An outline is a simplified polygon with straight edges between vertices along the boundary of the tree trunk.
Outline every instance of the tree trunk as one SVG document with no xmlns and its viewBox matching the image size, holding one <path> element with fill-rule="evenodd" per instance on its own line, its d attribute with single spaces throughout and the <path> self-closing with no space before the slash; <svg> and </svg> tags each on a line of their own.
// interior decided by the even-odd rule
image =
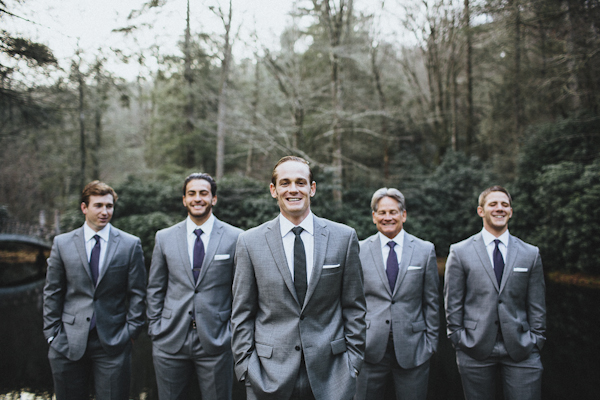
<svg viewBox="0 0 600 400">
<path fill-rule="evenodd" d="M 192 65 L 191 44 L 190 19 L 190 5 L 189 0 L 187 1 L 186 24 L 184 47 L 184 78 L 186 82 L 187 101 L 185 109 L 185 116 L 184 135 L 183 142 L 179 145 L 183 152 L 183 165 L 188 168 L 193 167 L 195 163 L 194 156 L 194 146 L 190 145 L 187 141 L 191 140 L 194 129 L 194 107 L 193 84 L 194 80 L 191 65 Z"/>
<path fill-rule="evenodd" d="M 225 142 L 226 132 L 227 104 L 227 87 L 231 57 L 231 52 L 230 33 L 232 17 L 232 1 L 229 1 L 229 11 L 226 21 L 223 15 L 221 16 L 225 29 L 225 36 L 219 88 L 218 106 L 217 129 L 216 169 L 216 179 L 220 180 L 224 175 Z"/>
<path fill-rule="evenodd" d="M 467 113 L 465 133 L 465 152 L 468 156 L 472 150 L 474 131 L 474 118 L 473 95 L 473 83 L 472 60 L 472 33 L 470 23 L 470 7 L 469 0 L 464 0 L 464 6 L 466 41 L 466 50 L 465 54 L 466 58 L 466 70 L 467 92 Z"/>
</svg>

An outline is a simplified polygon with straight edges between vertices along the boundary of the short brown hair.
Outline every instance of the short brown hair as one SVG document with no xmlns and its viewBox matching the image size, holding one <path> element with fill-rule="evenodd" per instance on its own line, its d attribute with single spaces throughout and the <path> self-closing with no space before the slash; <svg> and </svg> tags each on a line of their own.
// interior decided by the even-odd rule
<svg viewBox="0 0 600 400">
<path fill-rule="evenodd" d="M 103 182 L 98 180 L 94 180 L 86 185 L 82 192 L 81 198 L 81 202 L 86 204 L 87 207 L 89 204 L 89 199 L 91 195 L 98 196 L 103 196 L 109 194 L 113 195 L 113 202 L 116 202 L 118 197 L 116 193 L 113 188 Z"/>
<path fill-rule="evenodd" d="M 511 196 L 507 190 L 503 187 L 498 185 L 494 185 L 486 189 L 479 195 L 478 204 L 479 206 L 483 207 L 485 203 L 486 198 L 490 193 L 495 192 L 501 192 L 506 194 L 508 198 L 509 202 L 509 204 L 512 208 L 512 200 Z"/>
<path fill-rule="evenodd" d="M 282 164 L 289 161 L 294 161 L 302 163 L 308 166 L 309 170 L 309 184 L 312 184 L 313 180 L 313 173 L 311 168 L 309 162 L 302 158 L 297 156 L 285 156 L 280 159 L 277 163 L 273 169 L 271 182 L 275 187 L 276 185 L 277 176 L 276 169 L 277 167 Z"/>
</svg>

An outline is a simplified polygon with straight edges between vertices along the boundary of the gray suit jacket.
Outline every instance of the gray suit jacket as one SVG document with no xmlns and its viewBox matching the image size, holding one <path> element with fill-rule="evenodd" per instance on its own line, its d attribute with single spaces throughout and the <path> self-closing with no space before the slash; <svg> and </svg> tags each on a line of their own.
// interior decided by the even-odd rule
<svg viewBox="0 0 600 400">
<path fill-rule="evenodd" d="M 91 318 L 95 311 L 98 337 L 105 351 L 110 355 L 120 354 L 131 339 L 137 338 L 144 323 L 146 271 L 140 239 L 111 226 L 104 264 L 99 275 L 96 287 L 94 287 L 85 247 L 83 227 L 55 237 L 48 263 L 43 305 L 44 334 L 47 339 L 54 336 L 51 346 L 71 360 L 79 360 L 86 350 Z"/>
<path fill-rule="evenodd" d="M 356 382 L 354 368 L 360 370 L 363 360 L 365 336 L 365 305 L 362 270 L 360 265 L 358 241 L 354 230 L 344 225 L 314 217 L 314 265 L 304 304 L 299 304 L 292 277 L 286 261 L 278 218 L 240 235 L 236 251 L 236 266 L 232 320 L 233 337 L 232 342 L 236 374 L 240 379 L 245 376 L 258 399 L 285 399 L 290 397 L 299 369 L 303 352 L 311 388 L 317 400 L 349 399 L 354 395 Z"/>
<path fill-rule="evenodd" d="M 447 323 L 447 333 L 455 348 L 478 360 L 486 359 L 491 353 L 500 327 L 505 346 L 511 358 L 518 362 L 527 358 L 534 348 L 541 349 L 545 341 L 546 316 L 545 297 L 545 285 L 540 254 L 538 248 L 528 244 L 510 234 L 506 259 L 501 285 L 498 285 L 481 233 L 479 233 L 450 247 L 450 253 L 446 264 L 444 292 Z"/>
<path fill-rule="evenodd" d="M 231 332 L 230 323 L 232 296 L 231 289 L 233 278 L 233 263 L 237 238 L 242 230 L 216 219 L 215 221 L 198 280 L 195 284 L 189 258 L 185 220 L 173 226 L 157 232 L 148 281 L 147 315 L 148 319 L 148 332 L 155 346 L 168 353 L 174 354 L 180 350 L 184 342 L 192 321 L 191 316 L 194 311 L 198 336 L 207 354 L 218 354 L 231 348 Z"/>
<path fill-rule="evenodd" d="M 365 293 L 367 305 L 367 335 L 365 360 L 371 363 L 379 363 L 385 355 L 391 323 L 392 326 L 396 357 L 400 366 L 406 369 L 413 368 L 426 362 L 437 348 L 439 331 L 439 279 L 434 245 L 404 232 L 404 242 L 397 280 L 393 292 L 390 288 L 382 255 L 380 240 L 377 234 L 366 239 L 360 243 L 360 256 L 365 282 Z"/>
</svg>

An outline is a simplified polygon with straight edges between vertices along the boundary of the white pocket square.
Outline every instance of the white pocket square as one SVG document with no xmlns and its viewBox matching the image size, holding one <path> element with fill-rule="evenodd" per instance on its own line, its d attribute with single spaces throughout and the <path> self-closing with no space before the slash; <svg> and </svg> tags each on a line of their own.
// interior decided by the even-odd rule
<svg viewBox="0 0 600 400">
<path fill-rule="evenodd" d="M 340 264 L 333 264 L 331 265 L 323 265 L 323 269 L 329 269 L 336 268 L 340 266 Z"/>
<path fill-rule="evenodd" d="M 226 260 L 230 258 L 230 254 L 216 254 L 214 258 L 215 261 L 224 260 Z"/>
<path fill-rule="evenodd" d="M 423 268 L 420 266 L 409 266 L 407 270 L 419 270 Z"/>
<path fill-rule="evenodd" d="M 517 272 L 527 272 L 528 270 L 528 268 L 514 268 L 514 270 L 512 271 Z"/>
</svg>

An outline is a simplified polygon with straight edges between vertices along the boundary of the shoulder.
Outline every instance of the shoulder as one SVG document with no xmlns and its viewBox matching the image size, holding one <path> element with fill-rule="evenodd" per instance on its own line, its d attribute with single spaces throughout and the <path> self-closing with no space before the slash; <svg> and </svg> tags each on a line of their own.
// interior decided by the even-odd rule
<svg viewBox="0 0 600 400">
<path fill-rule="evenodd" d="M 239 236 L 240 239 L 247 240 L 251 238 L 258 238 L 263 236 L 268 230 L 278 229 L 277 218 L 266 222 L 256 227 L 251 228 L 246 231 L 242 231 Z"/>
<path fill-rule="evenodd" d="M 509 236 L 510 240 L 509 245 L 510 247 L 513 243 L 516 246 L 520 247 L 526 251 L 529 252 L 535 252 L 535 253 L 539 252 L 539 251 L 538 247 L 523 241 L 517 237 L 512 235 Z"/>
<path fill-rule="evenodd" d="M 415 245 L 424 248 L 430 248 L 434 247 L 433 243 L 419 238 L 405 231 L 405 240 L 407 240 Z"/>
<path fill-rule="evenodd" d="M 243 230 L 230 224 L 220 220 L 215 217 L 215 227 L 221 227 L 226 232 L 229 234 L 237 236 L 243 232 Z"/>
<path fill-rule="evenodd" d="M 136 242 L 141 240 L 136 236 L 119 229 L 111 225 L 111 228 L 110 235 L 115 235 L 119 237 L 122 240 L 133 242 Z"/>
<path fill-rule="evenodd" d="M 478 241 L 482 241 L 482 237 L 480 232 L 476 234 L 459 242 L 455 243 L 450 246 L 450 250 L 459 251 L 461 251 L 470 247 L 473 243 Z"/>
<path fill-rule="evenodd" d="M 361 248 L 365 247 L 376 241 L 378 236 L 376 235 L 378 234 L 373 234 L 375 235 L 370 236 L 363 240 L 359 241 L 359 244 Z"/>
<path fill-rule="evenodd" d="M 345 235 L 343 236 L 349 235 L 356 234 L 355 229 L 347 225 L 322 218 L 318 217 L 315 214 L 314 218 L 315 224 L 319 224 L 322 227 L 336 233 L 336 235 Z"/>
<path fill-rule="evenodd" d="M 183 228 L 181 227 L 185 228 L 185 220 L 171 226 L 157 231 L 156 234 L 158 236 L 171 235 L 177 230 Z"/>
</svg>

